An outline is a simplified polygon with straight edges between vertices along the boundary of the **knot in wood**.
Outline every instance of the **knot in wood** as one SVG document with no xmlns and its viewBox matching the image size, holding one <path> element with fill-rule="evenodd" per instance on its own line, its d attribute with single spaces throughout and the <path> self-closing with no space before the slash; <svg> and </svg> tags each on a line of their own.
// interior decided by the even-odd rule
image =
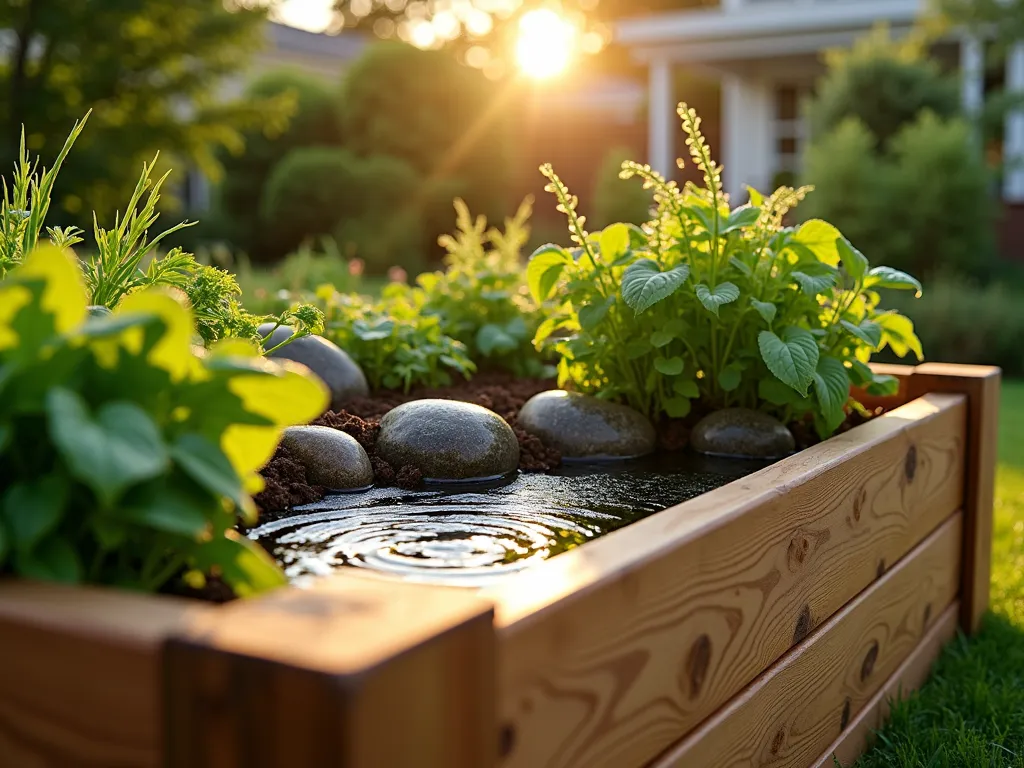
<svg viewBox="0 0 1024 768">
<path fill-rule="evenodd" d="M 705 681 L 711 660 L 712 646 L 711 640 L 707 634 L 701 634 L 693 644 L 688 655 L 686 666 L 686 676 L 688 683 L 690 700 L 697 698 Z"/>
<path fill-rule="evenodd" d="M 796 572 L 802 567 L 809 554 L 811 547 L 811 540 L 805 535 L 801 534 L 797 534 L 790 542 L 788 550 L 788 564 L 790 572 Z"/>
<path fill-rule="evenodd" d="M 847 727 L 849 723 L 851 714 L 851 700 L 848 696 L 845 701 L 841 716 L 840 730 L 844 731 Z"/>
<path fill-rule="evenodd" d="M 931 603 L 927 603 L 924 610 L 924 624 L 926 628 L 930 620 L 932 611 L 932 607 Z"/>
<path fill-rule="evenodd" d="M 514 725 L 507 723 L 502 726 L 499 735 L 499 756 L 506 757 L 511 754 L 515 746 L 516 737 L 516 733 Z"/>
<path fill-rule="evenodd" d="M 782 749 L 785 744 L 786 736 L 786 732 L 784 726 L 778 730 L 773 738 L 771 746 L 771 753 L 776 756 Z"/>
<path fill-rule="evenodd" d="M 904 469 L 906 479 L 908 483 L 912 483 L 916 474 L 917 462 L 917 452 L 916 445 L 912 444 L 909 448 L 906 455 Z"/>
<path fill-rule="evenodd" d="M 869 678 L 873 671 L 879 652 L 879 643 L 873 640 L 862 663 L 861 674 L 861 679 L 863 683 Z"/>
<path fill-rule="evenodd" d="M 884 558 L 879 560 L 876 571 L 876 578 L 880 579 L 884 576 L 886 569 L 886 564 Z"/>
<path fill-rule="evenodd" d="M 801 642 L 810 632 L 812 623 L 812 619 L 809 605 L 805 605 L 798 617 L 794 634 L 794 644 Z"/>
</svg>

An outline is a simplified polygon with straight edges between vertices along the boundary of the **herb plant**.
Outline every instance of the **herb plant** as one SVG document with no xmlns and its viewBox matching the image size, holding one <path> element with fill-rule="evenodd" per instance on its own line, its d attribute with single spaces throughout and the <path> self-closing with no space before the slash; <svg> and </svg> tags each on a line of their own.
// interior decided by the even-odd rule
<svg viewBox="0 0 1024 768">
<path fill-rule="evenodd" d="M 356 294 L 339 294 L 331 285 L 323 286 L 317 291 L 326 315 L 325 336 L 343 349 L 361 366 L 372 389 L 400 389 L 407 392 L 415 385 L 434 387 L 450 385 L 453 373 L 468 378 L 476 369 L 465 345 L 444 334 L 439 316 L 424 312 L 424 293 L 404 284 L 393 283 L 384 288 L 381 298 L 376 300 Z"/>
<path fill-rule="evenodd" d="M 38 579 L 109 584 L 150 592 L 180 575 L 193 585 L 214 574 L 223 579 L 240 597 L 283 584 L 285 578 L 263 550 L 234 530 L 237 518 L 253 523 L 256 511 L 249 495 L 263 487 L 257 470 L 272 456 L 282 426 L 306 422 L 324 409 L 328 397 L 322 384 L 295 365 L 262 359 L 252 345 L 237 339 L 216 345 L 201 357 L 192 352 L 192 314 L 167 289 L 147 288 L 124 297 L 112 315 L 87 317 L 87 295 L 78 263 L 56 247 L 44 246 L 33 251 L 0 284 L 0 571 Z"/>
<path fill-rule="evenodd" d="M 156 251 L 166 237 L 194 223 L 182 222 L 150 238 L 149 232 L 158 219 L 157 204 L 169 172 L 153 182 L 154 161 L 145 165 L 123 215 L 118 214 L 112 229 L 101 228 L 94 215 L 94 236 L 97 253 L 81 262 L 91 304 L 114 309 L 121 300 L 133 292 L 149 286 L 171 286 L 182 290 L 192 305 L 201 342 L 207 345 L 224 338 L 241 338 L 260 344 L 259 325 L 267 320 L 290 324 L 296 331 L 290 340 L 322 330 L 322 315 L 312 306 L 296 306 L 276 317 L 260 317 L 247 312 L 239 303 L 240 289 L 234 276 L 223 270 L 199 264 L 193 255 L 175 247 L 162 256 Z M 52 188 L 61 165 L 85 125 L 88 115 L 73 128 L 52 169 L 39 169 L 39 159 L 31 160 L 26 150 L 23 132 L 19 155 L 10 186 L 2 179 L 3 198 L 0 202 L 0 279 L 40 242 L 51 200 Z M 45 229 L 51 244 L 66 249 L 82 242 L 83 232 L 75 227 Z"/>
<path fill-rule="evenodd" d="M 783 226 L 783 218 L 811 189 L 782 187 L 767 198 L 750 189 L 750 203 L 732 210 L 695 112 L 682 103 L 679 109 L 690 157 L 703 174 L 703 188 L 688 182 L 682 190 L 644 164 L 624 163 L 621 177 L 638 177 L 655 198 L 654 218 L 642 227 L 617 223 L 598 233 L 588 233 L 574 197 L 548 165 L 541 169 L 567 220 L 573 249 L 548 244 L 535 252 L 528 266 L 528 286 L 538 304 L 557 296 L 556 307 L 536 332 L 534 343 L 553 348 L 559 357 L 559 382 L 607 398 L 623 399 L 652 418 L 687 416 L 696 401 L 708 410 L 740 405 L 770 411 L 785 421 L 811 417 L 821 437 L 831 434 L 845 419 L 852 383 L 878 395 L 895 391 L 895 379 L 873 373 L 867 364 L 872 354 L 888 346 L 899 356 L 923 354 L 909 318 L 881 308 L 879 288 L 921 291 L 917 279 L 888 267 L 870 268 L 868 261 L 835 227 L 816 219 L 795 228 Z"/>
<path fill-rule="evenodd" d="M 508 370 L 518 376 L 538 376 L 546 374 L 546 368 L 532 345 L 532 339 L 541 320 L 537 307 L 530 298 L 521 261 L 521 251 L 531 235 L 528 223 L 532 210 L 532 198 L 526 198 L 514 216 L 505 220 L 504 232 L 496 228 L 488 228 L 484 216 L 473 217 L 462 199 L 455 200 L 457 216 L 457 234 L 440 236 L 439 244 L 446 249 L 446 270 L 419 275 L 416 282 L 425 294 L 424 311 L 439 318 L 443 333 L 462 342 L 475 363 Z"/>
</svg>

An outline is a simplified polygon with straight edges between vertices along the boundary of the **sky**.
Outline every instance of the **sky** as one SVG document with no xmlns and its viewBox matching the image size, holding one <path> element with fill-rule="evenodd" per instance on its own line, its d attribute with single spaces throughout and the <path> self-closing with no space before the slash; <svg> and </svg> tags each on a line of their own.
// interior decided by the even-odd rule
<svg viewBox="0 0 1024 768">
<path fill-rule="evenodd" d="M 277 15 L 280 21 L 289 25 L 315 32 L 322 32 L 328 25 L 332 16 L 331 10 L 333 5 L 333 0 L 285 0 L 278 8 Z"/>
</svg>

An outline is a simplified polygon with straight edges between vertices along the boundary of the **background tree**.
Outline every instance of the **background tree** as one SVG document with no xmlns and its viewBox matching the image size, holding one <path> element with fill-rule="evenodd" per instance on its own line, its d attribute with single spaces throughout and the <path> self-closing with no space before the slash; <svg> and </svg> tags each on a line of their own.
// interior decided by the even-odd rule
<svg viewBox="0 0 1024 768">
<path fill-rule="evenodd" d="M 21 126 L 25 125 L 28 148 L 49 158 L 55 155 L 75 120 L 92 108 L 90 121 L 63 169 L 55 196 L 55 212 L 61 211 L 70 223 L 87 224 L 82 219 L 93 209 L 105 217 L 126 199 L 143 162 L 162 149 L 162 165 L 172 161 L 180 167 L 187 158 L 213 176 L 220 170 L 215 151 L 222 147 L 240 148 L 242 127 L 285 118 L 287 106 L 283 101 L 224 102 L 217 97 L 221 81 L 243 68 L 262 40 L 265 9 L 205 0 L 17 0 L 0 3 L 0 28 L 11 32 L 10 54 L 0 62 L 0 166 L 9 167 L 16 155 Z"/>
<path fill-rule="evenodd" d="M 835 224 L 870 258 L 924 277 L 939 272 L 987 276 L 994 264 L 994 221 L 997 209 L 990 191 L 990 173 L 983 163 L 975 131 L 956 105 L 957 86 L 929 59 L 920 39 L 897 44 L 878 32 L 847 53 L 830 57 L 829 69 L 809 107 L 813 138 L 806 152 L 802 182 L 817 187 L 800 209 L 803 216 L 824 218 Z"/>
</svg>

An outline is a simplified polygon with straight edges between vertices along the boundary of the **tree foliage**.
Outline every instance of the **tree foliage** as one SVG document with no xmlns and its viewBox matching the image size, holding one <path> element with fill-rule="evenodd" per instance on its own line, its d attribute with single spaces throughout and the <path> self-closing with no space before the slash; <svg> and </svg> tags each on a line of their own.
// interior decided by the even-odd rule
<svg viewBox="0 0 1024 768">
<path fill-rule="evenodd" d="M 0 28 L 11 32 L 10 54 L 0 60 L 0 165 L 9 168 L 17 156 L 21 125 L 26 126 L 29 150 L 55 156 L 76 118 L 92 107 L 90 130 L 66 165 L 55 193 L 57 208 L 68 219 L 81 225 L 90 210 L 109 215 L 130 192 L 141 164 L 162 148 L 165 159 L 187 157 L 212 174 L 219 170 L 215 154 L 218 147 L 238 148 L 242 139 L 239 129 L 251 124 L 282 119 L 282 103 L 272 100 L 226 103 L 216 97 L 220 82 L 243 67 L 262 39 L 264 10 L 199 0 L 20 0 L 0 4 Z"/>
</svg>

